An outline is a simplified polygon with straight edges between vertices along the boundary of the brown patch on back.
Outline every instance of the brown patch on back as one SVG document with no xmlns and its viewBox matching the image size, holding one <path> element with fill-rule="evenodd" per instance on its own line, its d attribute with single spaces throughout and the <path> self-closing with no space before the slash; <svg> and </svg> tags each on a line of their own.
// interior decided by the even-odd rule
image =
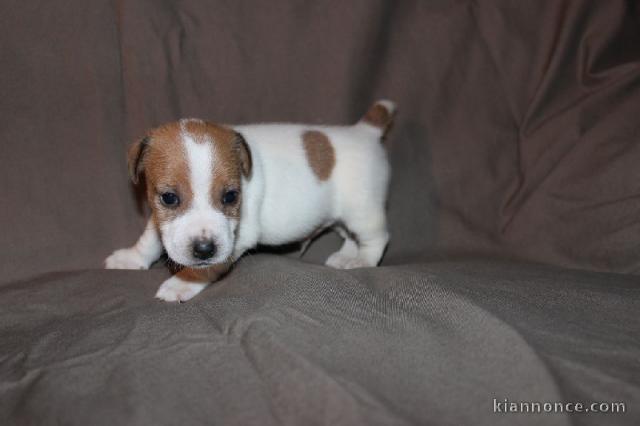
<svg viewBox="0 0 640 426">
<path fill-rule="evenodd" d="M 367 123 L 384 130 L 388 127 L 392 120 L 392 114 L 388 111 L 386 107 L 381 104 L 377 103 L 370 108 L 365 115 L 362 120 Z"/>
<path fill-rule="evenodd" d="M 326 181 L 330 176 L 335 165 L 335 151 L 328 137 L 323 132 L 315 130 L 308 130 L 302 135 L 303 145 L 308 162 L 311 168 L 320 181 Z"/>
</svg>

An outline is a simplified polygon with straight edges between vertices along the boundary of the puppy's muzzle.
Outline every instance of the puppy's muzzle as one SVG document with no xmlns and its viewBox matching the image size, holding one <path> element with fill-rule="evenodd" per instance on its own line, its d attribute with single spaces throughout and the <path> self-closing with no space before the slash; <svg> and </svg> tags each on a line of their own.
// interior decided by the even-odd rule
<svg viewBox="0 0 640 426">
<path fill-rule="evenodd" d="M 211 258 L 215 255 L 216 251 L 216 247 L 212 240 L 208 239 L 198 239 L 193 242 L 192 253 L 195 258 L 203 260 L 207 260 Z"/>
</svg>

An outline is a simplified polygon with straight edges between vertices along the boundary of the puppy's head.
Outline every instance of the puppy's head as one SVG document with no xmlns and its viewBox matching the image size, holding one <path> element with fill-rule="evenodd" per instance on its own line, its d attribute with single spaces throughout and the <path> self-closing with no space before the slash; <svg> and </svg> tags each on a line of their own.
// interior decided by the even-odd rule
<svg viewBox="0 0 640 426">
<path fill-rule="evenodd" d="M 148 201 L 151 207 L 153 217 L 160 231 L 163 244 L 169 257 L 176 263 L 193 268 L 205 267 L 228 262 L 233 252 L 242 201 L 242 180 L 251 177 L 251 154 L 242 136 L 231 129 L 194 119 L 185 119 L 151 130 L 145 138 L 133 144 L 129 151 L 129 170 L 134 184 L 142 178 L 146 180 Z"/>
</svg>

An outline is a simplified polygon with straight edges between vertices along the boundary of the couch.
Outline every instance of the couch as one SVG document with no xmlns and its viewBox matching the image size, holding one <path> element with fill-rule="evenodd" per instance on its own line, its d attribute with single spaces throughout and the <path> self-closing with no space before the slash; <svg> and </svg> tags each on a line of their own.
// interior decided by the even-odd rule
<svg viewBox="0 0 640 426">
<path fill-rule="evenodd" d="M 640 425 L 640 8 L 634 0 L 551 0 L 531 2 L 463 0 L 294 2 L 104 0 L 53 2 L 30 0 L 0 5 L 0 122 L 2 207 L 0 217 L 0 423 L 9 425 L 312 424 L 351 425 L 431 424 Z M 102 261 L 112 250 L 132 244 L 143 228 L 147 209 L 126 174 L 125 148 L 149 128 L 184 116 L 226 123 L 287 121 L 344 124 L 356 121 L 372 101 L 383 96 L 398 102 L 399 113 L 386 142 L 393 171 L 388 206 L 391 241 L 380 267 L 337 271 L 322 264 L 340 242 L 332 232 L 321 236 L 301 259 L 294 251 L 257 250 L 241 259 L 229 275 L 186 304 L 169 304 L 152 297 L 169 273 L 162 261 L 148 271 L 103 270 Z M 550 413 L 504 412 L 512 403 L 564 404 Z M 577 402 L 609 412 L 570 413 L 566 407 Z"/>
</svg>

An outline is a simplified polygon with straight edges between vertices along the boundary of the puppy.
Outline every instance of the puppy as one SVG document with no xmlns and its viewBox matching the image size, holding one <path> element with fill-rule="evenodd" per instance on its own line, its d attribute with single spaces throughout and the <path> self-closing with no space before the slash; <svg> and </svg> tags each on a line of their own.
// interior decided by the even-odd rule
<svg viewBox="0 0 640 426">
<path fill-rule="evenodd" d="M 147 136 L 133 144 L 128 154 L 130 176 L 134 183 L 145 178 L 148 200 L 152 213 L 145 230 L 134 246 L 116 251 L 104 261 L 108 269 L 146 269 L 166 251 L 169 258 L 182 268 L 160 286 L 155 297 L 167 301 L 188 301 L 221 276 L 243 253 L 259 244 L 276 245 L 311 239 L 314 234 L 327 227 L 334 227 L 344 239 L 342 247 L 327 259 L 326 264 L 337 269 L 377 266 L 389 239 L 386 223 L 385 206 L 390 169 L 382 139 L 391 124 L 395 110 L 393 102 L 382 100 L 375 103 L 359 122 L 349 126 L 323 126 L 292 124 L 268 124 L 223 126 L 195 119 L 184 119 L 151 130 Z"/>
</svg>

